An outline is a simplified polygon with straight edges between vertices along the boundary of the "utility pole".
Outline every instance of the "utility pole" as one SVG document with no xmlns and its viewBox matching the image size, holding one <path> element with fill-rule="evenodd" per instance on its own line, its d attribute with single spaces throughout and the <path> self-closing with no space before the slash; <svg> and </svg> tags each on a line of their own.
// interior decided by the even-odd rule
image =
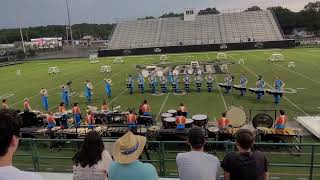
<svg viewBox="0 0 320 180">
<path fill-rule="evenodd" d="M 70 32 L 70 36 L 72 44 L 73 49 L 74 47 L 74 42 L 73 38 L 72 29 L 70 17 L 69 8 L 68 0 L 66 0 L 67 13 L 68 19 L 69 28 Z"/>
<path fill-rule="evenodd" d="M 18 16 L 19 27 L 21 39 L 22 44 L 23 48 L 24 54 L 26 53 L 26 49 L 25 48 L 23 36 L 22 29 L 22 24 L 20 16 Z"/>
</svg>

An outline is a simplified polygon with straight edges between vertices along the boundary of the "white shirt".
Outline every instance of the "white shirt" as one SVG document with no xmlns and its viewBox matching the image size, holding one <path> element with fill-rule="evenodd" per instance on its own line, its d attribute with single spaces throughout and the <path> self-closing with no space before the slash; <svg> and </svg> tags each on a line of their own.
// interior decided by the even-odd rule
<svg viewBox="0 0 320 180">
<path fill-rule="evenodd" d="M 5 167 L 0 167 L 0 180 L 43 180 L 43 178 L 35 173 L 22 171 L 12 166 L 3 166 Z"/>
<path fill-rule="evenodd" d="M 176 160 L 178 167 L 179 172 L 180 180 L 214 180 L 219 179 L 219 170 L 220 164 L 218 158 L 212 155 L 203 152 L 197 151 L 190 151 L 192 152 L 183 153 L 179 153 L 177 156 Z"/>
<path fill-rule="evenodd" d="M 94 180 L 107 180 L 107 170 L 108 170 L 111 163 L 112 163 L 112 159 L 108 151 L 103 151 L 102 154 L 102 159 L 96 164 L 92 166 L 91 167 L 87 166 L 83 168 L 79 163 L 78 166 L 73 165 L 73 179 L 76 180 L 89 180 L 87 179 Z"/>
</svg>

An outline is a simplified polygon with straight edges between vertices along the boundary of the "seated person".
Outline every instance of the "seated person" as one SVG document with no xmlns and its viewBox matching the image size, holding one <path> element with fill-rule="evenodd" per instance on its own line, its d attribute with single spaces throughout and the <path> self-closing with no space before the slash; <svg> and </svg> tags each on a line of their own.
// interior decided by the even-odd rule
<svg viewBox="0 0 320 180">
<path fill-rule="evenodd" d="M 56 123 L 54 118 L 51 111 L 50 113 L 49 111 L 48 117 L 47 115 L 47 120 L 48 124 L 47 128 L 50 130 L 57 125 L 56 124 Z"/>
<path fill-rule="evenodd" d="M 89 110 L 87 113 L 85 121 L 85 125 L 89 126 L 88 127 L 88 128 L 92 128 L 93 129 L 95 121 L 93 113 Z"/>
<path fill-rule="evenodd" d="M 129 115 L 127 117 L 127 123 L 130 130 L 134 130 L 135 129 L 136 131 L 137 125 L 137 118 L 132 109 L 129 110 Z"/>
<path fill-rule="evenodd" d="M 32 110 L 30 106 L 28 98 L 25 98 L 24 101 L 23 105 L 24 107 L 24 111 L 28 112 L 32 111 Z"/>
<path fill-rule="evenodd" d="M 104 100 L 102 104 L 101 111 L 106 111 L 104 112 L 109 111 L 109 107 L 106 101 Z"/>
<path fill-rule="evenodd" d="M 144 100 L 143 104 L 140 106 L 140 110 L 141 110 L 143 116 L 150 116 L 151 115 L 150 112 L 150 107 L 147 102 L 147 100 Z"/>
<path fill-rule="evenodd" d="M 7 104 L 7 99 L 3 99 L 2 102 L 2 109 L 9 109 L 8 102 Z"/>
<path fill-rule="evenodd" d="M 178 112 L 177 110 L 176 123 L 177 127 L 175 128 L 180 129 L 184 129 L 185 127 L 186 121 L 186 117 L 181 114 L 183 113 L 179 110 Z"/>
<path fill-rule="evenodd" d="M 220 130 L 223 130 L 229 128 L 230 124 L 230 120 L 226 118 L 226 112 L 224 112 L 223 111 L 222 116 L 218 121 L 218 126 Z"/>
<path fill-rule="evenodd" d="M 287 121 L 288 121 L 288 117 L 285 115 L 285 111 L 284 110 L 280 110 L 280 116 L 276 119 L 275 126 L 276 129 L 284 129 Z"/>
<path fill-rule="evenodd" d="M 180 103 L 180 106 L 178 110 L 180 110 L 181 111 L 183 116 L 186 117 L 187 117 L 188 114 L 186 106 L 182 103 Z"/>
</svg>

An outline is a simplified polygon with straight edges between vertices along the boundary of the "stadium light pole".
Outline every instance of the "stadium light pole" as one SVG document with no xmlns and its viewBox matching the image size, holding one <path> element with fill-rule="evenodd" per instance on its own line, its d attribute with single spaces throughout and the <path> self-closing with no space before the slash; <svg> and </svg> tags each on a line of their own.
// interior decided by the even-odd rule
<svg viewBox="0 0 320 180">
<path fill-rule="evenodd" d="M 73 49 L 74 47 L 74 43 L 72 31 L 71 22 L 70 18 L 69 7 L 68 0 L 66 0 L 67 14 L 68 18 L 68 22 L 69 26 L 70 34 L 72 45 Z"/>
</svg>

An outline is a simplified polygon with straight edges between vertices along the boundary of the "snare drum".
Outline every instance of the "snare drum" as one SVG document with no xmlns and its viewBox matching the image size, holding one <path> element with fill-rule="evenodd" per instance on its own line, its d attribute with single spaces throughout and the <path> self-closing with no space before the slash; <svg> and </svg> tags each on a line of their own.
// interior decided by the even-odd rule
<svg viewBox="0 0 320 180">
<path fill-rule="evenodd" d="M 164 129 L 175 129 L 176 127 L 176 122 L 175 124 L 176 120 L 174 117 L 167 117 L 169 118 L 165 118 L 164 121 L 163 125 Z"/>
<path fill-rule="evenodd" d="M 177 110 L 171 109 L 166 112 L 172 114 L 172 117 L 175 117 L 177 114 Z"/>
<path fill-rule="evenodd" d="M 193 126 L 193 122 L 195 122 L 191 119 L 186 119 L 185 128 L 192 128 Z"/>
<path fill-rule="evenodd" d="M 201 114 L 197 114 L 197 115 L 192 116 L 192 120 L 194 120 L 193 124 L 198 127 L 203 127 L 207 125 L 208 121 L 208 116 L 206 115 Z"/>
</svg>

